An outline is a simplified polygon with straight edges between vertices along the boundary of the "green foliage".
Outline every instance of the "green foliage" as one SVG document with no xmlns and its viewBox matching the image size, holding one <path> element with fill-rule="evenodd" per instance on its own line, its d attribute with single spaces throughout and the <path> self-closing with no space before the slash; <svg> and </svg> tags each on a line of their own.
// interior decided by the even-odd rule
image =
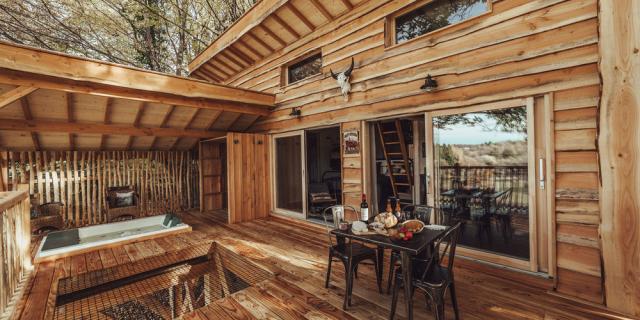
<svg viewBox="0 0 640 320">
<path fill-rule="evenodd" d="M 256 0 L 19 0 L 0 0 L 0 39 L 13 42 L 76 55 L 130 65 L 151 70 L 185 75 L 188 62 L 204 49 L 253 4 Z"/>
</svg>

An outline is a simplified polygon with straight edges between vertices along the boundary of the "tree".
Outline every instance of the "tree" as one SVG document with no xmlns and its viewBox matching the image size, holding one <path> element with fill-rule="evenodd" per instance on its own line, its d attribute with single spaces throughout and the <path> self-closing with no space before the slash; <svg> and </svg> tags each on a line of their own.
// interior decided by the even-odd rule
<svg viewBox="0 0 640 320">
<path fill-rule="evenodd" d="M 252 6 L 255 0 L 20 0 L 0 0 L 0 39 L 80 56 L 125 64 L 156 71 L 186 75 L 187 63 L 203 50 L 230 25 Z"/>
</svg>

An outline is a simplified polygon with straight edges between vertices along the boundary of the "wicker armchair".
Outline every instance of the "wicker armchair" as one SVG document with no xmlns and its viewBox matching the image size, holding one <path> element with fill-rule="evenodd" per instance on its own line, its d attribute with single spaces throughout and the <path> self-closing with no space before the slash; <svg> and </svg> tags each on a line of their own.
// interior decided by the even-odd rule
<svg viewBox="0 0 640 320">
<path fill-rule="evenodd" d="M 43 232 L 54 230 L 60 230 L 64 228 L 64 223 L 62 217 L 62 213 L 64 204 L 60 202 L 50 202 L 38 206 L 35 217 L 31 218 L 31 229 L 33 234 L 39 234 Z"/>
<path fill-rule="evenodd" d="M 107 222 L 111 222 L 129 219 L 134 219 L 140 217 L 139 196 L 133 186 L 124 186 L 120 187 L 113 187 L 107 188 L 106 201 L 106 214 Z"/>
</svg>

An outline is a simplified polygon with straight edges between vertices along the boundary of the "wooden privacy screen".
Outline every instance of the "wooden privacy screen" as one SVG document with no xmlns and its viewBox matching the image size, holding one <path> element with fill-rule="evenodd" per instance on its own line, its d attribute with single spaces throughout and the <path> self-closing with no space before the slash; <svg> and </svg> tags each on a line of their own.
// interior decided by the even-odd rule
<svg viewBox="0 0 640 320">
<path fill-rule="evenodd" d="M 225 209 L 227 205 L 226 200 L 226 164 L 225 160 L 226 156 L 226 140 L 219 141 L 206 141 L 200 142 L 199 150 L 201 169 L 201 179 L 200 208 L 201 212 L 215 210 Z"/>
<path fill-rule="evenodd" d="M 11 313 L 8 306 L 17 290 L 19 284 L 24 278 L 31 266 L 30 245 L 31 236 L 30 231 L 30 212 L 29 197 L 26 191 L 0 192 L 0 318 Z"/>
<path fill-rule="evenodd" d="M 259 134 L 229 133 L 227 139 L 228 196 L 228 223 L 242 222 L 268 216 L 270 208 L 269 169 L 270 169 L 268 153 L 269 147 L 269 140 L 267 135 Z"/>
<path fill-rule="evenodd" d="M 55 202 L 63 202 L 63 218 L 67 226 L 78 226 L 105 223 L 105 192 L 108 187 L 134 185 L 140 197 L 140 206 L 142 215 L 151 215 L 198 207 L 198 158 L 189 151 L 150 151 L 146 152 L 130 151 L 68 151 L 64 152 L 42 151 L 40 152 L 8 152 L 4 154 L 2 175 L 6 178 L 4 184 L 9 190 L 15 190 L 18 184 L 28 184 L 30 193 L 37 194 L 40 203 Z"/>
</svg>

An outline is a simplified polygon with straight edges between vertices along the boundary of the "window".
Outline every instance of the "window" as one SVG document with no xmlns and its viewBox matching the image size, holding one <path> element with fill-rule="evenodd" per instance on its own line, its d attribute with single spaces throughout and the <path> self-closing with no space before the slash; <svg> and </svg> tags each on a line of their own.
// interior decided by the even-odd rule
<svg viewBox="0 0 640 320">
<path fill-rule="evenodd" d="M 482 14 L 489 11 L 490 5 L 487 0 L 434 0 L 424 5 L 396 17 L 394 25 L 395 39 L 396 44 L 402 43 L 412 39 L 431 32 L 463 21 Z"/>
<path fill-rule="evenodd" d="M 321 74 L 322 58 L 321 54 L 322 53 L 318 52 L 288 66 L 286 71 L 287 79 L 286 84 L 290 84 L 307 78 L 317 74 Z"/>
</svg>

